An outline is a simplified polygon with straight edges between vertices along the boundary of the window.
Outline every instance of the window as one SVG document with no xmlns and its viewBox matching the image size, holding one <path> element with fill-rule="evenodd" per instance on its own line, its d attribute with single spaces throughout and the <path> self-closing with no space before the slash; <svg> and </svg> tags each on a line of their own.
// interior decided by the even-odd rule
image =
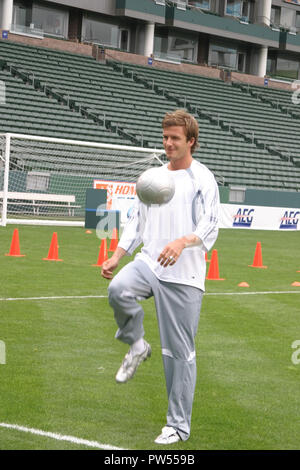
<svg viewBox="0 0 300 470">
<path fill-rule="evenodd" d="M 14 25 L 23 26 L 29 27 L 31 22 L 32 14 L 32 8 L 22 2 L 14 2 L 13 11 L 13 17 L 12 21 Z"/>
<path fill-rule="evenodd" d="M 163 55 L 167 55 L 168 51 L 168 38 L 167 31 L 160 31 L 155 33 L 154 42 L 154 54 L 159 55 L 157 56 Z"/>
<path fill-rule="evenodd" d="M 26 24 L 26 7 L 25 7 L 21 5 L 16 5 L 14 6 L 13 19 L 13 23 L 19 25 L 28 26 L 30 26 Z"/>
<path fill-rule="evenodd" d="M 281 77 L 285 77 L 291 79 L 298 79 L 299 67 L 299 59 L 293 58 L 289 58 L 279 57 L 277 58 L 276 71 L 276 75 Z"/>
<path fill-rule="evenodd" d="M 210 48 L 209 55 L 209 65 L 217 65 L 222 67 L 226 67 L 236 69 L 237 65 L 237 50 L 229 47 L 223 46 L 216 44 L 212 44 Z"/>
<path fill-rule="evenodd" d="M 298 79 L 299 77 L 300 66 L 300 62 L 299 58 L 291 54 L 287 57 L 288 56 L 278 55 L 270 51 L 268 56 L 267 67 L 267 73 L 271 76 L 286 78 L 291 79 Z"/>
<path fill-rule="evenodd" d="M 299 33 L 300 31 L 300 12 L 297 12 L 296 15 L 296 32 Z"/>
<path fill-rule="evenodd" d="M 95 18 L 97 17 L 86 16 L 83 21 L 82 34 L 82 40 L 92 42 L 111 47 L 118 48 L 127 51 L 129 50 L 130 34 L 130 30 L 126 28 L 121 28 L 116 24 L 107 22 L 100 19 Z"/>
<path fill-rule="evenodd" d="M 196 40 L 195 40 L 179 37 L 170 36 L 169 38 L 168 47 L 168 51 L 170 54 L 180 58 L 184 60 L 190 61 L 194 61 L 195 59 L 195 48 L 197 47 L 197 43 Z"/>
<path fill-rule="evenodd" d="M 55 36 L 67 38 L 68 32 L 68 23 L 69 15 L 68 11 L 42 6 L 37 4 L 33 4 L 32 13 L 32 22 L 35 28 L 43 30 L 45 34 Z"/>
<path fill-rule="evenodd" d="M 210 8 L 210 0 L 200 0 L 196 1 L 190 0 L 188 2 L 189 5 L 197 7 L 203 9 L 209 10 Z"/>
<path fill-rule="evenodd" d="M 121 29 L 120 32 L 120 49 L 124 51 L 128 51 L 129 45 L 129 34 L 130 34 L 129 30 L 125 29 Z"/>
<path fill-rule="evenodd" d="M 271 76 L 275 76 L 276 74 L 276 59 L 275 57 L 271 57 L 269 56 L 267 60 L 267 74 Z"/>
<path fill-rule="evenodd" d="M 237 70 L 240 72 L 245 72 L 246 60 L 246 53 L 240 52 L 238 52 L 237 57 Z"/>
<path fill-rule="evenodd" d="M 281 26 L 282 26 L 288 29 L 293 28 L 291 29 L 295 28 L 296 22 L 296 11 L 289 8 L 283 8 L 285 7 L 281 8 L 281 15 L 280 22 Z"/>
<path fill-rule="evenodd" d="M 243 1 L 242 3 L 241 10 L 241 15 L 244 17 L 248 17 L 249 15 L 250 2 Z"/>
<path fill-rule="evenodd" d="M 270 20 L 271 24 L 275 26 L 279 26 L 280 22 L 281 9 L 280 7 L 272 6 L 271 12 L 271 16 Z"/>
<path fill-rule="evenodd" d="M 232 41 L 223 39 L 223 41 L 215 39 L 210 45 L 209 50 L 208 65 L 215 65 L 233 70 L 241 72 L 245 72 L 247 67 L 247 46 L 243 46 L 237 42 Z"/>
<path fill-rule="evenodd" d="M 173 0 L 177 7 L 177 8 L 182 9 L 184 9 L 185 10 L 188 3 L 188 0 Z"/>
<path fill-rule="evenodd" d="M 251 12 L 253 6 L 252 2 L 249 0 L 227 0 L 226 7 L 226 14 L 232 16 L 239 18 L 240 18 L 244 21 L 249 21 L 250 16 L 252 15 L 252 10 Z"/>
<path fill-rule="evenodd" d="M 170 32 L 169 36 L 166 30 L 161 29 L 157 29 L 155 33 L 154 46 L 154 54 L 159 57 L 164 58 L 170 58 L 185 60 L 195 62 L 197 57 L 198 39 L 198 35 L 179 35 L 178 33 Z"/>
<path fill-rule="evenodd" d="M 101 44 L 116 47 L 118 47 L 118 26 L 116 25 L 89 18 L 86 18 L 84 24 L 85 22 L 85 31 L 84 40 L 88 41 L 97 42 Z"/>
<path fill-rule="evenodd" d="M 235 16 L 237 17 L 241 16 L 241 7 L 243 2 L 240 0 L 227 0 L 226 10 L 226 14 L 231 16 Z"/>
</svg>

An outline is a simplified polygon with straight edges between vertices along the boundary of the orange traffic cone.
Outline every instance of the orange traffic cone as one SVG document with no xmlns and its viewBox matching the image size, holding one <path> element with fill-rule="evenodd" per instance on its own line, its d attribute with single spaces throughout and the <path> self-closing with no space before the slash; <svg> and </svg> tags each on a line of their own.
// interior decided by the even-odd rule
<svg viewBox="0 0 300 470">
<path fill-rule="evenodd" d="M 102 266 L 103 262 L 107 260 L 108 259 L 107 244 L 107 239 L 105 238 L 103 238 L 101 242 L 100 248 L 99 251 L 98 260 L 97 264 L 92 265 L 94 266 Z"/>
<path fill-rule="evenodd" d="M 267 268 L 267 266 L 263 266 L 262 259 L 262 253 L 261 246 L 261 242 L 257 242 L 255 253 L 252 265 L 248 265 L 251 267 L 263 268 Z"/>
<path fill-rule="evenodd" d="M 111 242 L 110 243 L 109 250 L 110 252 L 114 252 L 116 249 L 118 245 L 118 232 L 117 228 L 114 228 L 112 234 Z"/>
<path fill-rule="evenodd" d="M 19 234 L 18 229 L 14 229 L 14 230 L 11 243 L 10 250 L 8 254 L 5 254 L 5 256 L 24 257 L 25 255 L 20 254 L 20 253 Z"/>
<path fill-rule="evenodd" d="M 206 278 L 206 279 L 211 280 L 226 280 L 224 279 L 219 277 L 219 271 L 218 258 L 218 254 L 216 249 L 215 248 L 212 252 L 210 264 L 207 277 Z"/>
<path fill-rule="evenodd" d="M 54 231 L 49 249 L 48 256 L 47 258 L 43 258 L 43 260 L 60 261 L 64 261 L 58 258 L 58 250 L 57 233 L 55 232 Z"/>
<path fill-rule="evenodd" d="M 208 260 L 208 255 L 206 251 L 205 253 L 205 260 L 206 262 L 210 262 L 209 258 Z"/>
</svg>

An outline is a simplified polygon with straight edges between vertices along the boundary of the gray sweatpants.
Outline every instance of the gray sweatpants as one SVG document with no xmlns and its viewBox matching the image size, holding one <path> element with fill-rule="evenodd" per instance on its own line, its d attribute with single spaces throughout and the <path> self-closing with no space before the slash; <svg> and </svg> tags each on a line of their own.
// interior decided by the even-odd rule
<svg viewBox="0 0 300 470">
<path fill-rule="evenodd" d="M 143 261 L 136 260 L 127 264 L 115 277 L 111 282 L 108 289 L 110 305 L 113 309 L 118 328 L 116 338 L 130 345 L 144 336 L 143 320 L 144 312 L 138 301 L 154 296 L 160 335 L 168 399 L 167 425 L 171 426 L 177 430 L 182 440 L 188 439 L 190 432 L 192 409 L 196 379 L 196 363 L 194 339 L 197 331 L 203 293 L 200 289 L 190 286 L 174 283 L 160 281 Z"/>
</svg>

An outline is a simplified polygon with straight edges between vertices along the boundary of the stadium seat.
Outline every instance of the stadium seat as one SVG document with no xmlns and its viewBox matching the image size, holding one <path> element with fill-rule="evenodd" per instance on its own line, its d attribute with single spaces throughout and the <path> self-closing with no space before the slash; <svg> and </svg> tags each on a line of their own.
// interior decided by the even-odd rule
<svg viewBox="0 0 300 470">
<path fill-rule="evenodd" d="M 17 132 L 120 144 L 162 148 L 162 136 L 161 121 L 165 113 L 179 107 L 186 107 L 198 120 L 200 128 L 199 145 L 194 157 L 205 163 L 226 185 L 242 183 L 250 187 L 299 189 L 300 168 L 298 122 L 292 115 L 282 110 L 291 97 L 290 93 L 273 90 L 269 88 L 229 85 L 220 80 L 152 67 L 112 62 L 101 64 L 91 57 L 0 40 L 0 57 L 7 65 L 0 72 L 0 79 L 6 83 L 8 116 L 2 111 L 0 122 L 1 132 Z M 82 113 L 83 109 L 89 114 L 86 118 Z"/>
</svg>

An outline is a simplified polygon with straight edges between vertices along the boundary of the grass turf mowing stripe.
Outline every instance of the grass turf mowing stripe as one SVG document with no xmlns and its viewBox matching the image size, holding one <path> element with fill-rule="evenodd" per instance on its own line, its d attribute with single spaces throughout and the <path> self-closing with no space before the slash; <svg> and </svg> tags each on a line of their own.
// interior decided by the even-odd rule
<svg viewBox="0 0 300 470">
<path fill-rule="evenodd" d="M 0 423 L 0 427 L 19 431 L 29 433 L 54 439 L 62 441 L 66 441 L 71 443 L 99 449 L 104 450 L 125 450 L 125 449 L 105 444 L 100 443 L 96 441 L 92 441 L 75 437 L 74 436 L 64 435 L 58 433 L 48 432 L 37 429 L 27 427 L 14 424 Z"/>
<path fill-rule="evenodd" d="M 107 298 L 107 295 L 87 295 L 83 296 L 53 296 L 31 297 L 26 297 L 4 298 L 0 298 L 0 301 L 22 301 L 30 300 L 28 301 L 37 300 L 53 300 L 76 299 L 100 298 Z M 300 290 L 298 291 L 266 291 L 244 292 L 227 292 L 209 293 L 205 293 L 205 296 L 226 296 L 232 295 L 230 296 L 239 295 L 261 295 L 284 294 L 300 294 Z"/>
</svg>

